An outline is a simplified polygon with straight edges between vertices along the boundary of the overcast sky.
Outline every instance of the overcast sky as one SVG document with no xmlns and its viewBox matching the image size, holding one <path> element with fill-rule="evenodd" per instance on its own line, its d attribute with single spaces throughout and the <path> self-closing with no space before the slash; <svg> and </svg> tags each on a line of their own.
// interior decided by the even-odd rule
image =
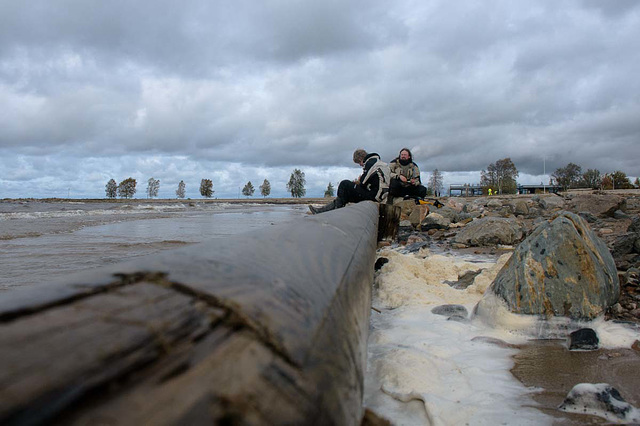
<svg viewBox="0 0 640 426">
<path fill-rule="evenodd" d="M 478 183 L 481 170 L 501 158 L 510 157 L 520 172 L 519 183 L 538 183 L 556 169 L 570 162 L 605 172 L 620 170 L 635 178 L 640 171 L 640 0 L 491 1 L 487 0 L 302 1 L 288 0 L 181 1 L 157 0 L 0 0 L 0 197 L 105 197 L 104 186 L 111 177 L 118 182 L 130 176 L 138 180 L 138 198 L 144 198 L 149 177 L 160 179 L 160 197 L 174 197 L 180 179 L 186 182 L 187 196 L 199 198 L 200 179 L 212 178 L 217 197 L 235 197 L 248 180 L 257 188 L 266 177 L 272 184 L 272 196 L 286 196 L 285 185 L 294 167 L 306 172 L 307 196 L 321 196 L 328 183 L 356 177 L 360 168 L 351 161 L 353 149 L 361 147 L 390 162 L 402 147 L 409 147 L 425 178 L 435 167 L 444 172 L 445 183 Z"/>
</svg>

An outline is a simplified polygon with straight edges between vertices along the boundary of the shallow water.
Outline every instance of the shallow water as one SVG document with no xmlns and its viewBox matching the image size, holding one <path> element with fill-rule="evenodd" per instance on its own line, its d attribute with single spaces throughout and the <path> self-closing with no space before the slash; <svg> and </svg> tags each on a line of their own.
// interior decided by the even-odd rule
<svg viewBox="0 0 640 426">
<path fill-rule="evenodd" d="M 509 254 L 496 258 L 491 256 L 436 252 L 423 249 L 415 254 L 400 254 L 398 250 L 388 249 L 379 253 L 390 260 L 376 275 L 374 285 L 374 301 L 368 345 L 368 366 L 365 382 L 365 406 L 398 425 L 517 425 L 576 424 L 592 422 L 593 418 L 563 413 L 556 409 L 573 385 L 594 378 L 587 373 L 592 363 L 589 357 L 564 350 L 550 354 L 542 339 L 555 338 L 586 326 L 596 329 L 603 348 L 615 353 L 618 348 L 629 348 L 640 335 L 640 329 L 598 320 L 585 324 L 563 320 L 545 321 L 535 317 L 511 314 L 496 300 L 487 299 L 485 311 L 474 312 L 474 308 L 508 258 Z M 637 400 L 638 391 L 613 369 L 607 379 L 632 401 Z M 467 313 L 463 318 L 449 318 L 432 312 L 433 308 L 445 304 L 458 304 L 466 307 Z M 523 372 L 517 362 L 543 363 L 523 383 L 513 375 L 512 370 Z M 563 376 L 567 385 L 558 392 L 558 386 L 545 390 L 546 383 L 539 371 L 547 371 L 549 377 Z M 461 290 L 446 283 L 454 283 L 468 271 L 478 272 L 471 285 Z M 547 362 L 555 356 L 570 358 L 569 362 Z"/>
<path fill-rule="evenodd" d="M 212 204 L 207 205 L 175 203 L 150 205 L 143 202 L 133 204 L 90 203 L 4 203 L 0 204 L 0 291 L 13 287 L 38 284 L 58 279 L 68 274 L 170 249 L 211 239 L 224 238 L 303 217 L 305 213 L 305 206 L 226 205 Z"/>
</svg>

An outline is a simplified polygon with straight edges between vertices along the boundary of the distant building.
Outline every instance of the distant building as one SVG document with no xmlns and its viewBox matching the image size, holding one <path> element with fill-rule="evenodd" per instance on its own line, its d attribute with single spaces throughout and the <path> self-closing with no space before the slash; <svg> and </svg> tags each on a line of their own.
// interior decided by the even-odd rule
<svg viewBox="0 0 640 426">
<path fill-rule="evenodd" d="M 555 185 L 547 185 L 540 184 L 536 185 L 517 185 L 518 194 L 528 194 L 551 193 L 558 193 L 562 191 L 562 187 Z"/>
</svg>

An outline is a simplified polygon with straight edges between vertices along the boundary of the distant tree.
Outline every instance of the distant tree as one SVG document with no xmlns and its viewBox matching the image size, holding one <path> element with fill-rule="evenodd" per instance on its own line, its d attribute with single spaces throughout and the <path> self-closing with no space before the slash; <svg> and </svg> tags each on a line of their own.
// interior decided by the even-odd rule
<svg viewBox="0 0 640 426">
<path fill-rule="evenodd" d="M 122 198 L 133 198 L 133 196 L 136 192 L 137 181 L 130 177 L 121 182 L 118 186 L 118 191 L 117 189 L 118 195 Z"/>
<path fill-rule="evenodd" d="M 292 197 L 297 198 L 303 197 L 306 193 L 304 186 L 306 184 L 305 173 L 298 169 L 294 169 L 286 186 L 288 191 L 290 191 Z"/>
<path fill-rule="evenodd" d="M 266 178 L 263 182 L 263 184 L 259 186 L 260 192 L 263 197 L 266 197 L 270 195 L 271 189 L 270 183 Z"/>
<path fill-rule="evenodd" d="M 637 188 L 640 187 L 640 178 L 638 177 L 637 176 L 634 182 L 634 184 Z"/>
<path fill-rule="evenodd" d="M 117 195 L 117 191 L 118 187 L 116 182 L 114 179 L 110 179 L 106 185 L 106 194 L 107 198 L 114 199 Z"/>
<path fill-rule="evenodd" d="M 201 196 L 208 198 L 211 198 L 213 194 L 216 191 L 213 191 L 213 185 L 211 180 L 209 179 L 202 179 L 201 182 L 200 188 L 200 192 Z"/>
<path fill-rule="evenodd" d="M 324 197 L 327 198 L 334 197 L 335 193 L 335 191 L 334 187 L 330 181 L 328 185 L 328 186 L 324 193 Z"/>
<path fill-rule="evenodd" d="M 584 185 L 593 189 L 600 189 L 602 181 L 602 177 L 600 171 L 596 169 L 588 169 L 584 174 L 583 172 L 582 178 Z"/>
<path fill-rule="evenodd" d="M 613 189 L 613 181 L 611 175 L 607 174 L 605 174 L 602 179 L 601 182 L 601 187 L 606 190 Z"/>
<path fill-rule="evenodd" d="M 243 195 L 248 196 L 246 197 L 253 196 L 253 195 L 255 191 L 254 187 L 250 181 L 243 187 L 242 191 Z"/>
<path fill-rule="evenodd" d="M 436 194 L 440 192 L 442 190 L 443 186 L 443 177 L 441 172 L 436 168 L 437 169 L 434 169 L 429 179 L 428 185 L 432 192 L 432 193 Z"/>
<path fill-rule="evenodd" d="M 486 170 L 482 170 L 481 175 L 481 186 L 486 188 L 491 187 L 498 193 L 517 193 L 517 188 L 516 179 L 519 175 L 519 172 L 510 158 L 504 158 L 489 165 Z"/>
<path fill-rule="evenodd" d="M 176 191 L 176 196 L 181 199 L 184 199 L 186 194 L 185 193 L 185 188 L 186 186 L 183 180 L 181 180 Z"/>
<path fill-rule="evenodd" d="M 153 198 L 157 196 L 159 191 L 160 181 L 151 177 L 148 181 L 147 193 L 147 197 L 149 198 Z"/>
<path fill-rule="evenodd" d="M 613 184 L 613 188 L 616 189 L 629 189 L 633 188 L 633 186 L 625 173 L 621 171 L 616 171 L 612 174 Z"/>
<path fill-rule="evenodd" d="M 565 167 L 556 169 L 555 173 L 552 173 L 552 177 L 555 183 L 560 186 L 565 190 L 572 188 L 577 187 L 579 183 L 582 176 L 582 171 L 581 167 L 573 163 L 569 163 Z"/>
</svg>

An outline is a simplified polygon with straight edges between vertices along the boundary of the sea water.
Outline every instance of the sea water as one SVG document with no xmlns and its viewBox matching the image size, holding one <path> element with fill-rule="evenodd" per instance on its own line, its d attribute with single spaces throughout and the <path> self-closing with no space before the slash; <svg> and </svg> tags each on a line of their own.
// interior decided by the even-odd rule
<svg viewBox="0 0 640 426">
<path fill-rule="evenodd" d="M 524 387 L 510 372 L 514 365 L 513 356 L 519 351 L 516 346 L 536 340 L 566 336 L 568 329 L 574 330 L 583 327 L 593 327 L 599 335 L 601 348 L 629 348 L 640 336 L 639 330 L 600 320 L 586 324 L 572 323 L 564 318 L 546 322 L 536 317 L 512 314 L 499 299 L 491 296 L 487 289 L 510 256 L 471 256 L 452 253 L 436 254 L 426 249 L 414 254 L 402 254 L 396 249 L 387 249 L 378 254 L 390 260 L 375 276 L 374 295 L 368 350 L 368 363 L 365 384 L 365 405 L 397 425 L 537 425 L 552 424 L 557 420 L 541 411 L 532 396 L 541 389 Z M 464 306 L 469 314 L 464 318 L 450 319 L 432 312 L 433 308 L 444 304 L 458 304 Z M 466 289 L 457 289 L 449 285 L 468 271 L 480 272 Z M 483 310 L 473 310 L 484 296 Z"/>
<path fill-rule="evenodd" d="M 535 321 L 527 317 L 510 314 L 498 300 L 485 300 L 486 309 L 473 315 L 472 311 L 510 255 L 489 256 L 435 253 L 424 249 L 414 254 L 402 254 L 398 249 L 387 249 L 378 254 L 390 260 L 375 276 L 373 305 L 368 346 L 368 362 L 365 380 L 365 405 L 398 425 L 528 425 L 552 424 L 554 419 L 540 411 L 531 396 L 541 389 L 525 388 L 510 372 L 518 349 L 512 346 L 543 337 L 553 337 L 554 330 L 563 328 L 562 324 Z M 146 203 L 142 201 L 127 203 L 48 203 L 31 201 L 27 202 L 0 202 L 0 290 L 10 291 L 15 286 L 45 285 L 70 273 L 215 238 L 246 238 L 254 230 L 299 219 L 306 215 L 306 205 L 236 205 L 217 203 Z M 602 320 L 587 325 L 596 329 L 603 347 L 629 347 L 640 336 L 639 332 Z M 461 304 L 470 312 L 466 321 L 455 321 L 432 313 L 433 308 L 443 304 Z M 455 289 L 446 282 L 454 282 L 467 271 L 480 272 L 466 289 Z"/>
<path fill-rule="evenodd" d="M 19 286 L 40 285 L 53 280 L 58 280 L 71 273 L 98 267 L 161 251 L 216 238 L 229 238 L 239 234 L 303 217 L 306 212 L 306 206 L 300 205 L 229 204 L 221 203 L 176 202 L 166 203 L 135 201 L 128 203 L 91 203 L 87 202 L 55 203 L 33 201 L 23 202 L 0 202 L 0 291 Z"/>
</svg>

